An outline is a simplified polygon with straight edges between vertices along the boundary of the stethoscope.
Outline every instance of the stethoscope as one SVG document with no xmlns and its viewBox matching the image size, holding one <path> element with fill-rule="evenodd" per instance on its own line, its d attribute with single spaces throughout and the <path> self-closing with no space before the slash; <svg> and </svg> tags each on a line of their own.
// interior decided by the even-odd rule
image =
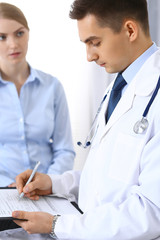
<svg viewBox="0 0 160 240">
<path fill-rule="evenodd" d="M 133 129 L 134 133 L 139 134 L 140 134 L 144 133 L 147 128 L 148 128 L 149 124 L 149 123 L 146 117 L 153 102 L 157 94 L 160 87 L 160 76 L 157 83 L 157 84 L 152 96 L 149 101 L 146 107 L 142 116 L 141 120 L 137 121 L 134 126 Z M 101 102 L 96 114 L 96 115 L 91 126 L 91 128 L 88 135 L 83 145 L 81 142 L 77 142 L 77 145 L 82 146 L 84 148 L 86 148 L 90 146 L 91 145 L 96 134 L 98 129 L 98 125 L 91 139 L 90 140 L 90 136 L 92 132 L 99 115 L 100 112 L 102 108 L 104 102 L 107 96 L 109 91 L 108 91 Z"/>
<path fill-rule="evenodd" d="M 108 91 L 101 102 L 96 114 L 91 126 L 90 130 L 85 140 L 84 144 L 81 144 L 83 143 L 79 141 L 78 143 L 77 141 L 77 145 L 79 146 L 83 146 L 81 147 L 86 148 L 90 146 L 95 136 L 98 129 L 98 125 L 96 129 L 97 130 L 95 130 L 93 135 L 91 139 L 90 140 L 90 136 L 95 126 L 95 122 L 96 123 L 100 112 L 102 108 L 104 102 L 109 92 L 109 89 Z"/>
<path fill-rule="evenodd" d="M 136 134 L 140 134 L 144 133 L 147 128 L 148 128 L 149 124 L 149 123 L 146 117 L 151 106 L 157 94 L 160 87 L 160 78 L 159 76 L 158 82 L 151 98 L 148 103 L 144 112 L 142 116 L 142 119 L 136 122 L 133 128 L 133 130 Z"/>
</svg>

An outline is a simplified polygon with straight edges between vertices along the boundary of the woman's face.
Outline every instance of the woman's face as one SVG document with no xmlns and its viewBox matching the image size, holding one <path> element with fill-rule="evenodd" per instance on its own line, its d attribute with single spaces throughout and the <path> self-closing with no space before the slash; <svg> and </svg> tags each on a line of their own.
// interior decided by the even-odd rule
<svg viewBox="0 0 160 240">
<path fill-rule="evenodd" d="M 19 63 L 23 61 L 26 61 L 26 56 L 28 47 L 29 33 L 28 29 L 18 22 L 14 20 L 0 18 L 0 64 L 5 65 L 15 64 Z"/>
</svg>

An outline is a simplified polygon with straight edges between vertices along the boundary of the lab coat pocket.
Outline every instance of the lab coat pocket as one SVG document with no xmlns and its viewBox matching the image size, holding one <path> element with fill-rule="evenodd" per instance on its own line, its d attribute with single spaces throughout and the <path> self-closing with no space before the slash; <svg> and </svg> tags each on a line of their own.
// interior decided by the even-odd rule
<svg viewBox="0 0 160 240">
<path fill-rule="evenodd" d="M 113 149 L 113 153 L 111 157 L 111 160 L 109 168 L 109 177 L 116 180 L 126 183 L 130 184 L 131 183 L 136 183 L 138 179 L 139 169 L 139 160 L 142 148 L 143 140 L 143 138 L 140 138 L 125 134 L 121 133 L 116 140 Z"/>
</svg>

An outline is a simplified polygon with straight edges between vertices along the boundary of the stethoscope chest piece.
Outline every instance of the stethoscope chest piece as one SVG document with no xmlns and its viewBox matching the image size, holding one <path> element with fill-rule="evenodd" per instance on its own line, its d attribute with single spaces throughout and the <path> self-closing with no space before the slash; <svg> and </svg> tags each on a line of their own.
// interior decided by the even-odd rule
<svg viewBox="0 0 160 240">
<path fill-rule="evenodd" d="M 148 127 L 149 123 L 146 117 L 151 106 L 159 90 L 160 86 L 160 76 L 157 83 L 157 84 L 152 96 L 149 101 L 142 116 L 142 119 L 141 120 L 136 122 L 133 128 L 133 130 L 136 134 L 140 134 L 144 133 L 144 132 Z"/>
<path fill-rule="evenodd" d="M 143 117 L 142 118 L 141 120 L 136 122 L 133 129 L 136 134 L 140 134 L 144 133 L 144 132 L 148 127 L 149 124 L 147 119 Z"/>
</svg>

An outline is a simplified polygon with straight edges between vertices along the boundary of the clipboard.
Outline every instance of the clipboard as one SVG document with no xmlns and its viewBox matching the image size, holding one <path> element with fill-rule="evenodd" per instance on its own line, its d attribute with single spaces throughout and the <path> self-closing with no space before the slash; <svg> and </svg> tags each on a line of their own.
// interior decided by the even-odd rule
<svg viewBox="0 0 160 240">
<path fill-rule="evenodd" d="M 62 204 L 67 204 L 67 209 L 61 210 L 57 210 L 57 212 L 52 212 L 52 208 L 51 210 L 49 205 L 49 208 L 49 213 L 55 215 L 53 214 L 63 214 L 63 210 L 65 215 L 70 213 L 69 211 L 71 211 L 71 213 L 77 214 L 83 214 L 82 210 L 81 210 L 75 202 L 69 202 L 68 200 L 60 198 L 49 196 L 43 196 L 41 197 L 42 201 L 37 204 L 44 204 L 44 207 L 45 209 L 46 207 L 46 202 L 42 203 L 47 199 L 48 203 L 47 204 L 51 204 L 52 205 L 53 200 L 55 205 L 56 202 L 56 207 L 58 208 L 62 206 L 64 205 Z M 8 216 L 2 216 L 0 211 L 0 231 L 9 229 L 18 228 L 20 227 L 15 223 L 12 221 L 14 220 L 11 215 L 11 214 Z M 12 190 L 14 190 L 13 193 L 13 200 L 14 202 L 14 194 L 17 194 L 19 198 L 19 196 L 18 193 L 15 187 L 0 187 L 1 203 L 1 207 L 3 211 L 3 201 L 5 202 L 7 201 L 8 206 L 11 202 L 12 204 L 12 199 L 7 200 L 7 195 L 4 194 L 8 193 L 12 196 Z M 23 205 L 23 201 L 27 201 L 31 203 L 34 202 L 34 204 L 39 201 L 37 201 L 31 200 L 26 198 L 26 199 L 19 200 L 20 202 L 17 203 L 18 200 L 15 200 L 17 202 L 15 203 L 23 206 Z M 16 210 L 29 211 L 31 210 L 29 209 L 23 209 L 23 207 L 18 209 L 13 208 L 12 211 Z M 37 209 L 34 211 L 43 211 L 43 205 L 41 209 L 34 208 Z M 47 211 L 44 210 L 44 212 L 47 212 Z M 4 200 L 3 197 L 2 197 L 4 195 Z M 4 192 L 2 191 L 5 190 Z M 68 207 L 69 205 L 69 209 Z"/>
</svg>

